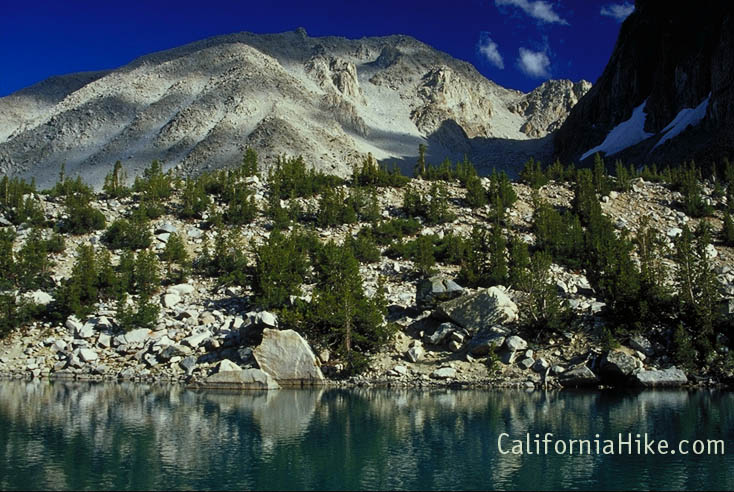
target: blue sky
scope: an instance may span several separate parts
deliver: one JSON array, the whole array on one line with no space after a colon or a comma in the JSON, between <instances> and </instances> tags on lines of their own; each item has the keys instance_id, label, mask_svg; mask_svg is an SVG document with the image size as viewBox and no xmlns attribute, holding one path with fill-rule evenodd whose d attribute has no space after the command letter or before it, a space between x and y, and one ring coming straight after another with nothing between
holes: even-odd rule
<instances>
[{"instance_id":1,"label":"blue sky","mask_svg":"<svg viewBox=\"0 0 734 492\"><path fill-rule=\"evenodd\" d=\"M281 1L177 1L119 2L59 0L46 2L5 2L0 18L0 97L56 74L118 67L144 54L173 47L214 35L242 31L265 33L287 31L303 26L311 36L338 35L351 38L393 34L407 34L474 65L488 78L506 87L528 91L550 78L586 79L593 82L599 77L611 54L622 20L634 9L631 0L592 1L588 0L551 0L417 1L351 0L311 2Z\"/></svg>"}]
</instances>

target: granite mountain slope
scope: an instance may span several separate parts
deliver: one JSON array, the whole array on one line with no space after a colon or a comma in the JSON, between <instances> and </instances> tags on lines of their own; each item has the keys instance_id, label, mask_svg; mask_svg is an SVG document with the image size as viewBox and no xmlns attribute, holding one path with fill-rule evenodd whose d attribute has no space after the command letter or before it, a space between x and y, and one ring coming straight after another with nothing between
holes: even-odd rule
<instances>
[{"instance_id":1,"label":"granite mountain slope","mask_svg":"<svg viewBox=\"0 0 734 492\"><path fill-rule=\"evenodd\" d=\"M35 177L41 187L53 183L63 162L69 175L79 174L98 187L115 160L123 161L131 176L157 158L167 167L180 166L186 173L238 163L247 145L257 149L267 167L282 153L303 154L308 162L321 170L344 175L370 151L379 160L413 165L419 143L429 143L429 157L435 160L467 154L480 166L511 169L530 156L549 156L552 149L548 134L562 123L572 106L590 88L588 82L548 81L530 95L504 88L483 77L474 67L405 35L353 40L334 37L311 38L302 30L268 35L241 33L216 37L141 57L115 70L66 75L50 79L0 99L0 172Z\"/></svg>"}]
</instances>

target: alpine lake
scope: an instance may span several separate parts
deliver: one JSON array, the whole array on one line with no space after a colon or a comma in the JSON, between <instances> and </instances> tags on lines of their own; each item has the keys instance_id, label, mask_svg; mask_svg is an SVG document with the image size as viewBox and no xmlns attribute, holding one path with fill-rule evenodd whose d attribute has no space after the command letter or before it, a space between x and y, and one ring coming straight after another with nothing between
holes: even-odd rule
<instances>
[{"instance_id":1,"label":"alpine lake","mask_svg":"<svg viewBox=\"0 0 734 492\"><path fill-rule=\"evenodd\" d=\"M229 489L288 490L333 489L465 490L486 489L554 490L563 489L705 489L734 490L734 393L720 390L552 391L442 389L438 390L360 388L285 389L268 392L197 391L180 386L34 381L0 381L0 489L115 489L132 490ZM587 447L568 448L572 440L588 440ZM669 445L667 454L658 453L661 439ZM604 444L615 443L614 454L604 452ZM710 450L710 440L719 441L718 449ZM655 443L646 450L645 436Z\"/></svg>"}]
</instances>

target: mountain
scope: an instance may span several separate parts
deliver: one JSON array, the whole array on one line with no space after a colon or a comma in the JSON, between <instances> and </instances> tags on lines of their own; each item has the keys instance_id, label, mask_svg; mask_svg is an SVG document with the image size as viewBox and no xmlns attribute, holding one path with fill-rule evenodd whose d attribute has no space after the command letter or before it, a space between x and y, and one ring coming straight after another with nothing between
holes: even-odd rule
<instances>
[{"instance_id":1,"label":"mountain","mask_svg":"<svg viewBox=\"0 0 734 492\"><path fill-rule=\"evenodd\" d=\"M132 176L154 159L189 172L239 163L247 145L257 149L265 166L272 165L279 154L303 155L312 166L343 176L369 152L379 160L412 168L419 143L428 143L430 160L469 155L480 168L519 166L529 156L549 156L553 148L548 134L559 127L573 105L589 88L588 82L549 81L529 94L501 87L481 75L471 64L455 59L412 38L401 35L353 40L335 37L311 38L302 28L292 32L265 35L241 33L212 38L145 56L115 70L57 76L0 99L0 173L34 176L42 187L55 181L62 162L68 175L79 174L97 187L118 159Z\"/></svg>"},{"instance_id":2,"label":"mountain","mask_svg":"<svg viewBox=\"0 0 734 492\"><path fill-rule=\"evenodd\" d=\"M734 3L728 2L664 2L648 0L636 0L635 10L623 23L612 55L601 77L572 110L554 138L554 153L563 161L585 160L598 150L608 156L620 157L637 163L652 162L677 162L691 158L699 160L718 159L734 151Z\"/></svg>"}]
</instances>

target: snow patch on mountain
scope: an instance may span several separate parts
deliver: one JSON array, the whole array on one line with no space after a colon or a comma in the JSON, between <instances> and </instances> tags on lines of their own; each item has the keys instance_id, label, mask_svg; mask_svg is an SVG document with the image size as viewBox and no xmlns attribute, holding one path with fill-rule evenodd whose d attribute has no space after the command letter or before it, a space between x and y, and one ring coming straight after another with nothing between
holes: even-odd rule
<instances>
[{"instance_id":1,"label":"snow patch on mountain","mask_svg":"<svg viewBox=\"0 0 734 492\"><path fill-rule=\"evenodd\" d=\"M610 131L604 141L599 145L587 151L581 157L581 161L598 152L604 152L607 156L612 155L638 143L654 135L645 131L644 129L646 117L645 108L647 102L647 98L642 104L634 109L631 117L627 120L620 123Z\"/></svg>"},{"instance_id":2,"label":"snow patch on mountain","mask_svg":"<svg viewBox=\"0 0 734 492\"><path fill-rule=\"evenodd\" d=\"M653 150L667 141L677 136L690 126L696 126L705 117L711 93L698 105L694 108L683 108L669 124L661 131L665 135L654 145Z\"/></svg>"}]
</instances>

